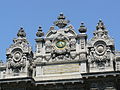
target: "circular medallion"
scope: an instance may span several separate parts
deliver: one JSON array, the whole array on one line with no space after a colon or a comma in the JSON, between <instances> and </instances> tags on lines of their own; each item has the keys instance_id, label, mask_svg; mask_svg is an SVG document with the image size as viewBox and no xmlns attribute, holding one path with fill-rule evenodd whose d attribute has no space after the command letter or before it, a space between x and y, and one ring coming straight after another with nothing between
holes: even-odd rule
<instances>
[{"instance_id":1,"label":"circular medallion","mask_svg":"<svg viewBox=\"0 0 120 90\"><path fill-rule=\"evenodd\" d=\"M101 55L104 54L105 50L105 46L101 44L100 44L96 46L96 50L97 54Z\"/></svg>"},{"instance_id":2,"label":"circular medallion","mask_svg":"<svg viewBox=\"0 0 120 90\"><path fill-rule=\"evenodd\" d=\"M22 55L21 52L17 51L16 53L15 51L13 58L14 56L14 60L17 62L20 61Z\"/></svg>"},{"instance_id":3,"label":"circular medallion","mask_svg":"<svg viewBox=\"0 0 120 90\"><path fill-rule=\"evenodd\" d=\"M60 40L56 42L56 44L57 48L64 48L66 46L66 42L64 40Z\"/></svg>"},{"instance_id":4,"label":"circular medallion","mask_svg":"<svg viewBox=\"0 0 120 90\"><path fill-rule=\"evenodd\" d=\"M104 47L100 45L100 46L97 47L97 51L100 53L102 53L104 51Z\"/></svg>"},{"instance_id":5,"label":"circular medallion","mask_svg":"<svg viewBox=\"0 0 120 90\"><path fill-rule=\"evenodd\" d=\"M96 42L95 42L94 46L96 54L100 56L103 56L105 54L106 50L106 42L105 42L101 40L100 40Z\"/></svg>"}]
</instances>

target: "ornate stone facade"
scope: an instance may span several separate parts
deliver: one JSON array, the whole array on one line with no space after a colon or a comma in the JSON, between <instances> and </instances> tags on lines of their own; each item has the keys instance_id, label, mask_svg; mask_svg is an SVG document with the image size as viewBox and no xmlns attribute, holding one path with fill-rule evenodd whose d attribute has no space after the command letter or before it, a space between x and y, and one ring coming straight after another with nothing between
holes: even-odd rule
<instances>
[{"instance_id":1,"label":"ornate stone facade","mask_svg":"<svg viewBox=\"0 0 120 90\"><path fill-rule=\"evenodd\" d=\"M6 59L6 64L1 61L0 62L0 90L120 90L120 52L115 51L114 42L112 38L108 35L108 31L105 27L104 23L100 19L93 34L94 35L92 39L89 40L88 41L86 31L87 33L87 29L84 24L85 23L81 23L80 28L78 29L80 33L78 35L75 31L73 26L67 24L71 21L65 19L67 18L61 13L57 19L59 19L58 20L54 22L54 26L51 26L49 30L45 36L43 30L42 32L42 27L39 27L38 31L36 34L37 38L35 39L36 43L35 53L33 50L32 50L26 38L26 34L23 28L22 28L18 31L17 38L13 39L13 43L7 50L6 54L7 58ZM55 26L59 27L58 28L57 30Z\"/></svg>"}]
</instances>

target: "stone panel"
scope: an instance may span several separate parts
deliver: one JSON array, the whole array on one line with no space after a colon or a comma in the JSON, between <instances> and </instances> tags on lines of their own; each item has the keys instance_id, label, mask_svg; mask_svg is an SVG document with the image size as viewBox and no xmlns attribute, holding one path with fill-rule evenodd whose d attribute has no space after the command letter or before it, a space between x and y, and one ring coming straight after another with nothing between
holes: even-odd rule
<instances>
[{"instance_id":1,"label":"stone panel","mask_svg":"<svg viewBox=\"0 0 120 90\"><path fill-rule=\"evenodd\" d=\"M78 63L76 64L65 64L55 65L51 65L43 66L43 73L44 75L49 74L61 74L66 73L79 72L80 66Z\"/></svg>"}]
</instances>

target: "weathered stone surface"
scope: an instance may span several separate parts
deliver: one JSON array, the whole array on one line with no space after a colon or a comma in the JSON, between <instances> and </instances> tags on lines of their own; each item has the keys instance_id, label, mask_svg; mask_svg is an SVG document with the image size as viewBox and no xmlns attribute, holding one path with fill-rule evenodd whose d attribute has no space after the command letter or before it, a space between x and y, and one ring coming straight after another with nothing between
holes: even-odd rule
<instances>
[{"instance_id":1,"label":"weathered stone surface","mask_svg":"<svg viewBox=\"0 0 120 90\"><path fill-rule=\"evenodd\" d=\"M69 20L66 20L66 17L61 13L57 21L54 22L55 26L51 26L49 30L45 36L44 37L44 32L43 32L41 27L39 27L38 31L36 34L37 38L35 39L36 43L35 52L33 51L29 44L29 43L26 38L26 34L22 27L18 32L17 37L18 38L13 39L13 44L7 49L6 53L7 59L5 64L1 60L0 63L0 90L120 90L120 52L115 51L115 47L113 39L108 35L108 31L105 27L104 23L100 19L93 34L94 36L89 41L87 38L87 33L86 35L87 29L82 22L81 25L79 29L78 29L80 33L78 34L76 33L74 28L71 24L69 25L68 26ZM54 27L57 26L58 28Z\"/></svg>"},{"instance_id":2,"label":"weathered stone surface","mask_svg":"<svg viewBox=\"0 0 120 90\"><path fill-rule=\"evenodd\" d=\"M43 75L50 74L59 74L70 73L79 72L80 68L79 62L78 64L65 64L55 65L51 65L43 66Z\"/></svg>"}]
</instances>

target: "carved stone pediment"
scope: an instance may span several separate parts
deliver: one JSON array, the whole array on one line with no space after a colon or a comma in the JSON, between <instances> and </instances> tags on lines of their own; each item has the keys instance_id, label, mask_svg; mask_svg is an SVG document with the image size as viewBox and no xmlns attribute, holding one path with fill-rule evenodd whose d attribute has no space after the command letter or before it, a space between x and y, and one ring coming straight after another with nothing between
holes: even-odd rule
<instances>
[{"instance_id":1,"label":"carved stone pediment","mask_svg":"<svg viewBox=\"0 0 120 90\"><path fill-rule=\"evenodd\" d=\"M31 47L30 47L28 42L25 36L26 36L26 35L23 29L22 30L20 29L17 35L19 37L13 40L14 43L10 46L11 47L7 49L7 54L6 52L7 58L7 64L8 72L7 73L12 71L12 73L15 73L24 72L25 68L25 67L29 68L32 61L33 54L32 51Z\"/></svg>"},{"instance_id":2,"label":"carved stone pediment","mask_svg":"<svg viewBox=\"0 0 120 90\"><path fill-rule=\"evenodd\" d=\"M87 46L88 48L88 62L91 63L91 67L95 67L93 68L100 67L105 67L103 68L110 66L113 61L114 51L114 45L113 40L109 37L108 32L105 28L103 22L101 21L100 20L96 28L97 29L94 33L94 37L89 41L87 45L89 46Z\"/></svg>"},{"instance_id":3,"label":"carved stone pediment","mask_svg":"<svg viewBox=\"0 0 120 90\"><path fill-rule=\"evenodd\" d=\"M26 61L27 60L30 58L28 57L27 53L30 54L31 54L30 51L29 52L30 48L29 47L25 47L23 48L16 46L18 47L9 48L8 51L10 52L7 53L7 57L10 67L8 68L12 67L10 68L15 68L20 67L18 68L23 67L25 67ZM29 49L29 50L28 50L28 49Z\"/></svg>"},{"instance_id":4,"label":"carved stone pediment","mask_svg":"<svg viewBox=\"0 0 120 90\"><path fill-rule=\"evenodd\" d=\"M48 60L56 62L54 61L61 61L70 60L70 58L75 58L76 57L76 53L74 52L73 54L71 51L72 50L76 51L75 50L76 45L76 41L75 38L71 38L69 41L69 37L66 36L62 34L59 34L56 36L57 37L51 40L50 39L46 39L45 46L46 46L45 49L46 51L45 60L50 61ZM70 54L71 52L72 54L72 55Z\"/></svg>"},{"instance_id":5,"label":"carved stone pediment","mask_svg":"<svg viewBox=\"0 0 120 90\"><path fill-rule=\"evenodd\" d=\"M37 42L37 50L40 50L44 52L38 53L36 53L36 55L41 56L42 53L43 57L44 55L44 60L47 62L59 61L72 60L74 59L71 59L76 57L76 45L77 39L76 41L77 34L74 30L74 27L71 25L66 25L68 24L68 20L66 20L64 15L62 14L61 13L57 21L54 22L54 26L51 26L49 30L45 36L44 40L46 41L44 42ZM71 56L70 53L73 52L75 53ZM56 28L55 30L55 25L56 26L58 27L58 31ZM41 55L37 55L39 54L40 54Z\"/></svg>"}]
</instances>

